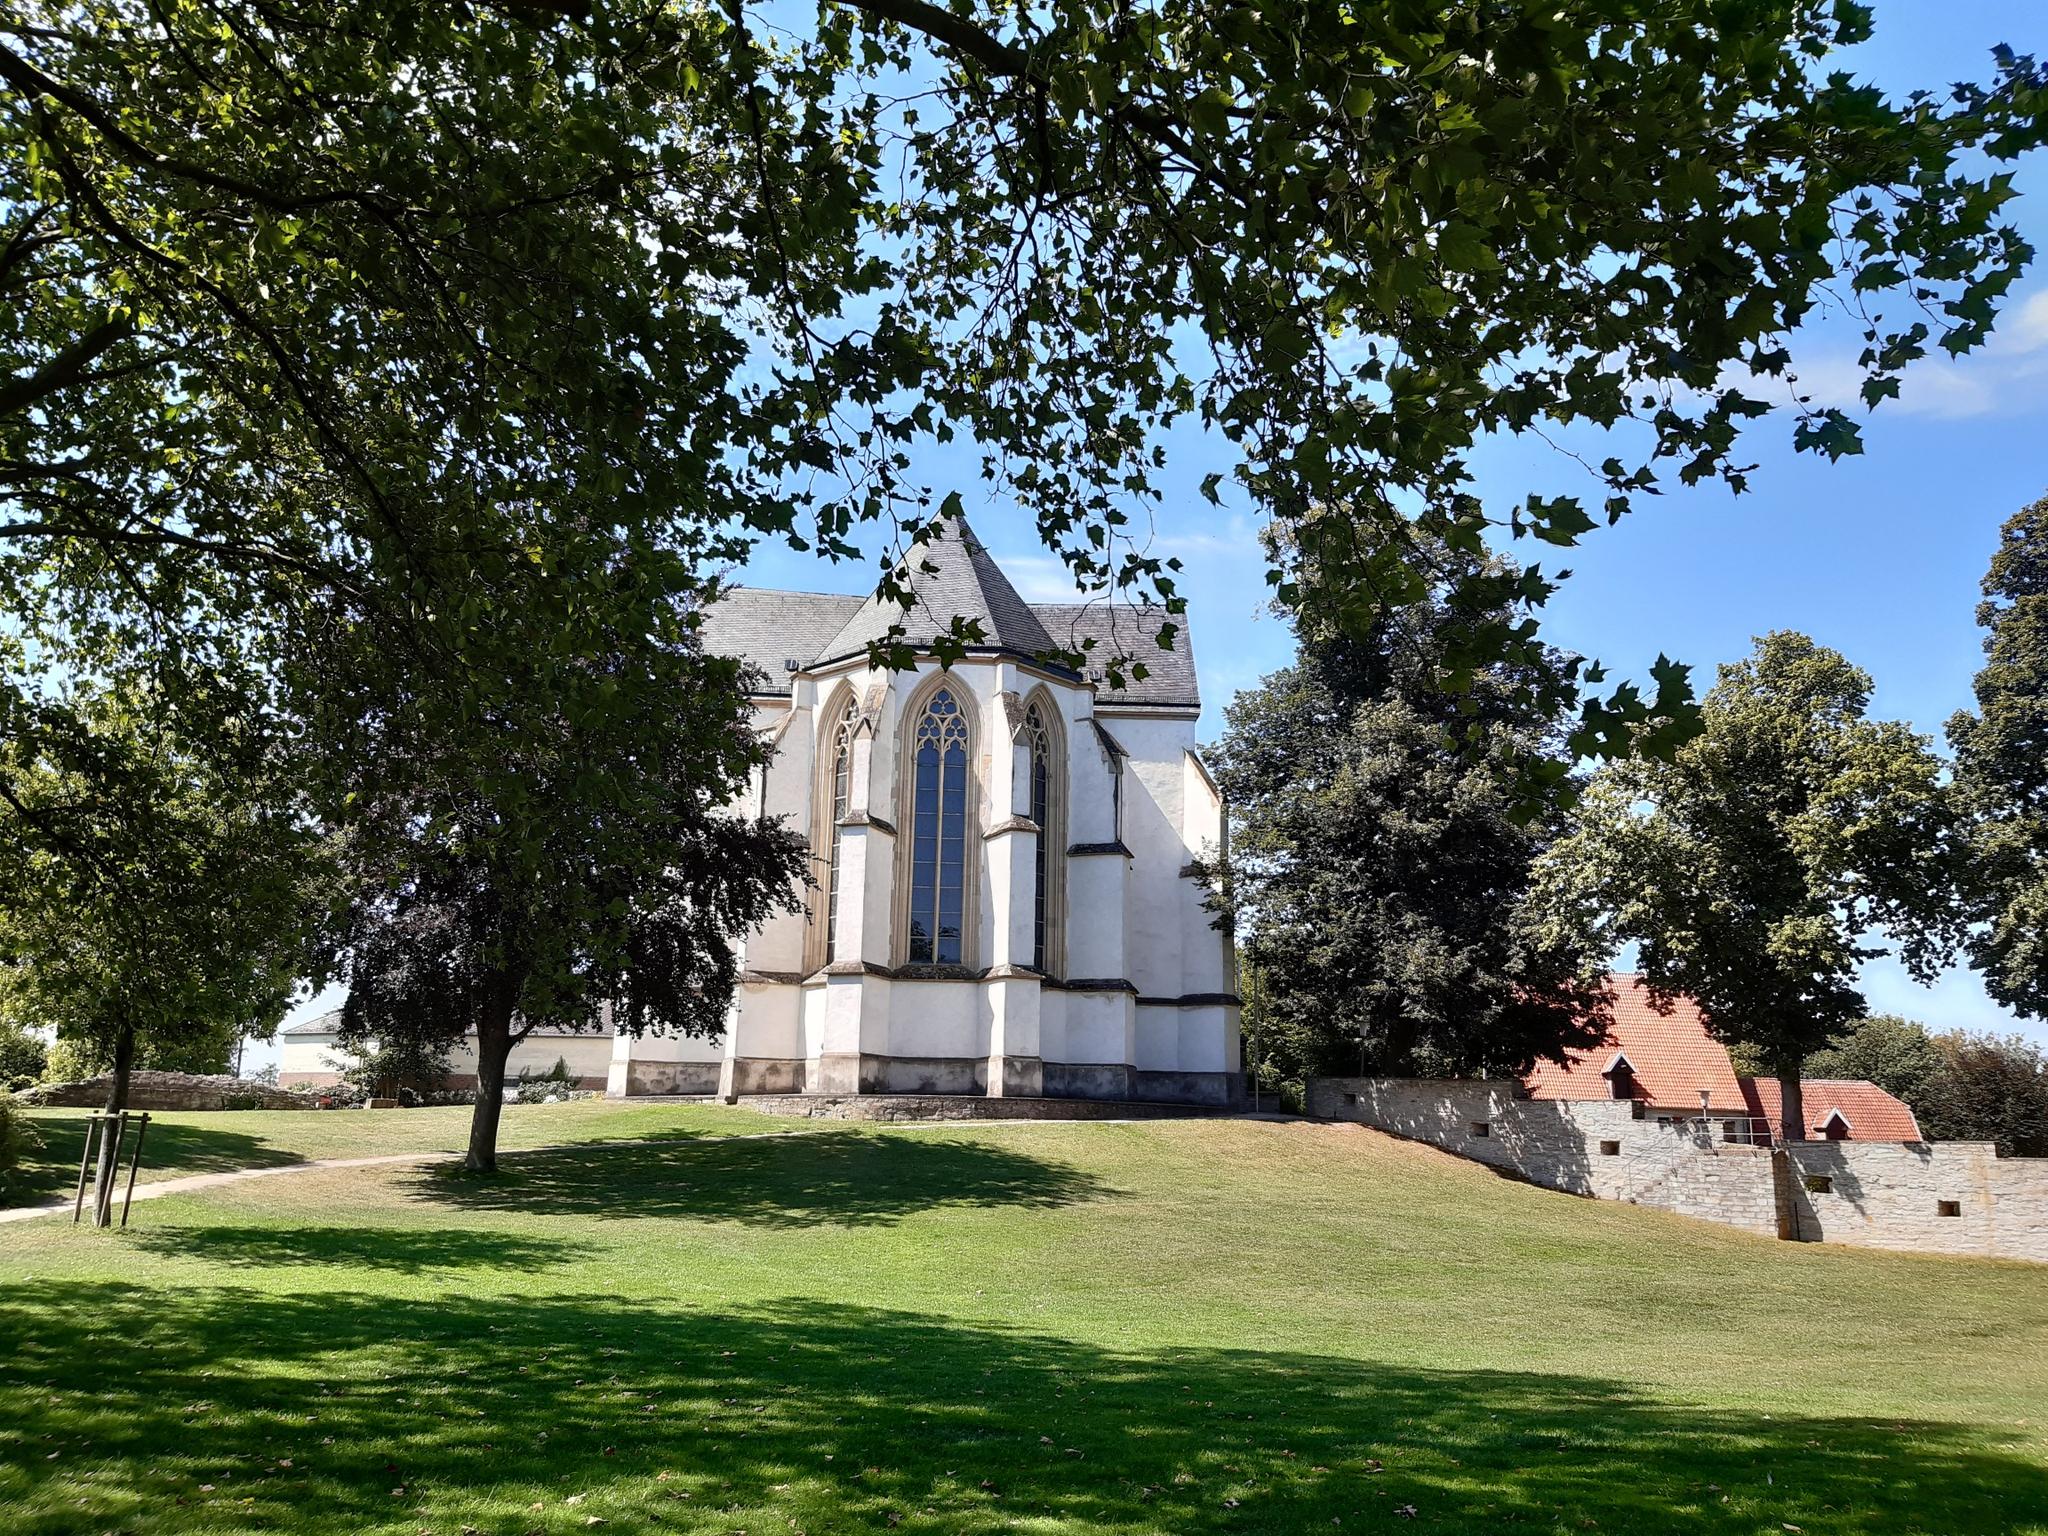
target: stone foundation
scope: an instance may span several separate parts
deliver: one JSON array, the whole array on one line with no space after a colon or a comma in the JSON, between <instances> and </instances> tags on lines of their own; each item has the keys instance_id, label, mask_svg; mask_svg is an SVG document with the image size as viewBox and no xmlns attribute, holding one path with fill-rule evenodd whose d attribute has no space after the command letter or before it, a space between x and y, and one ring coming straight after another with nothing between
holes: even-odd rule
<instances>
[{"instance_id":1,"label":"stone foundation","mask_svg":"<svg viewBox=\"0 0 2048 1536\"><path fill-rule=\"evenodd\" d=\"M629 1063L625 1095L697 1096L713 1094L717 1091L720 1067L717 1062L682 1062L634 1061ZM608 1087L604 1079L593 1085L600 1089Z\"/></svg>"},{"instance_id":2,"label":"stone foundation","mask_svg":"<svg viewBox=\"0 0 2048 1536\"><path fill-rule=\"evenodd\" d=\"M1200 1112L1191 1106L1088 1100L970 1095L888 1094L830 1095L796 1094L740 1098L739 1105L770 1115L845 1121L903 1122L999 1120L1105 1120L1141 1118L1178 1118Z\"/></svg>"}]
</instances>

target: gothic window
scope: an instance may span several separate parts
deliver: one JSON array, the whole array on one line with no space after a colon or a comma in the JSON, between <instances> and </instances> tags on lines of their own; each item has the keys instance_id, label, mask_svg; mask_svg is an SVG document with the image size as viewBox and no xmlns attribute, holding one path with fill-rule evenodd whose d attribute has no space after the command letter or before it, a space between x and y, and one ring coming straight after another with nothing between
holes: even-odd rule
<instances>
[{"instance_id":1,"label":"gothic window","mask_svg":"<svg viewBox=\"0 0 2048 1536\"><path fill-rule=\"evenodd\" d=\"M909 963L962 964L966 854L968 781L968 726L952 691L942 687L930 695L916 724L912 740L913 784L910 893L907 930Z\"/></svg>"},{"instance_id":2,"label":"gothic window","mask_svg":"<svg viewBox=\"0 0 2048 1536\"><path fill-rule=\"evenodd\" d=\"M1039 704L1033 703L1026 714L1026 734L1029 750L1030 817L1038 826L1035 857L1032 968L1043 973L1048 969L1048 916L1051 897L1050 877L1054 828L1052 822L1053 751L1050 733Z\"/></svg>"},{"instance_id":3,"label":"gothic window","mask_svg":"<svg viewBox=\"0 0 2048 1536\"><path fill-rule=\"evenodd\" d=\"M832 745L826 887L825 961L835 960L841 896L841 858L843 831L841 824L849 811L852 776L853 738L858 712L849 701L833 735Z\"/></svg>"}]
</instances>

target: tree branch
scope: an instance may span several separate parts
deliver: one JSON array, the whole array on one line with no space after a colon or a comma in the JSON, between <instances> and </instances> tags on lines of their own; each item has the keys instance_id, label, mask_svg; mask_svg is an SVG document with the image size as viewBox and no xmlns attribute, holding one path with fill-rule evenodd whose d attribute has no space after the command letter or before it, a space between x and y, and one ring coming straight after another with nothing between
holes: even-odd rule
<instances>
[{"instance_id":1,"label":"tree branch","mask_svg":"<svg viewBox=\"0 0 2048 1536\"><path fill-rule=\"evenodd\" d=\"M71 343L41 368L26 378L15 378L0 384L0 416L11 415L26 409L52 393L80 382L89 365L105 351L136 333L133 321L124 317L108 320Z\"/></svg>"}]
</instances>

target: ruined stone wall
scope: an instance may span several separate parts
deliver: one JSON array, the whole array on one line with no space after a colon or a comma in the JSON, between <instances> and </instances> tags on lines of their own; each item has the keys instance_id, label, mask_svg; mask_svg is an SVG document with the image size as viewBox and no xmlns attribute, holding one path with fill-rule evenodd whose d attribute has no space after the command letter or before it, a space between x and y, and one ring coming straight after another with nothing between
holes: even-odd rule
<instances>
[{"instance_id":1,"label":"ruined stone wall","mask_svg":"<svg viewBox=\"0 0 2048 1536\"><path fill-rule=\"evenodd\" d=\"M1510 1080L1318 1079L1309 1083L1308 1110L1318 1118L1354 1121L1444 1148L1553 1189L1646 1205L1770 1235L1778 1233L1778 1194L1769 1150L1723 1141L1725 1121L1716 1116L1667 1124L1627 1103L1532 1101L1518 1097L1519 1085ZM1814 1141L1787 1145L1795 1238L1917 1251L2048 1261L2048 1159L1999 1159L1988 1143L1911 1144Z\"/></svg>"},{"instance_id":2,"label":"ruined stone wall","mask_svg":"<svg viewBox=\"0 0 2048 1536\"><path fill-rule=\"evenodd\" d=\"M199 1075L138 1069L130 1074L129 1108L137 1110L222 1110L232 1101L239 1107L299 1109L309 1107L305 1098L268 1085L224 1075ZM104 1108L111 1090L112 1077L104 1076L87 1080L45 1085L26 1091L21 1097L32 1103L49 1107Z\"/></svg>"}]
</instances>

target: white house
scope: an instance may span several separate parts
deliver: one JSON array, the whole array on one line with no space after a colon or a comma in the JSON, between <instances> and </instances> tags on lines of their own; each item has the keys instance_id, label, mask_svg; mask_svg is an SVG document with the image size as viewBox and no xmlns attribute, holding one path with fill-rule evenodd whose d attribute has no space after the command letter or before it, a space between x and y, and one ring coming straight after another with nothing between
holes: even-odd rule
<instances>
[{"instance_id":1,"label":"white house","mask_svg":"<svg viewBox=\"0 0 2048 1536\"><path fill-rule=\"evenodd\" d=\"M913 553L913 610L873 598L738 588L706 611L706 646L753 663L761 675L751 710L774 752L743 810L782 817L809 842L815 879L802 911L774 919L742 942L742 976L722 1039L618 1036L608 1042L611 1095L925 1093L1235 1103L1242 1087L1232 947L1209 910L1193 862L1223 842L1223 804L1194 747L1200 705L1185 615L1168 650L1156 644L1162 615L1107 604L1029 605L962 520ZM975 622L983 640L943 668L929 646L958 617ZM887 639L894 624L917 659L908 671L870 667L869 642ZM1112 687L1102 667L1117 656L1142 659L1147 674ZM1089 670L1074 672L1047 659L1060 650L1083 654Z\"/></svg>"}]
</instances>

